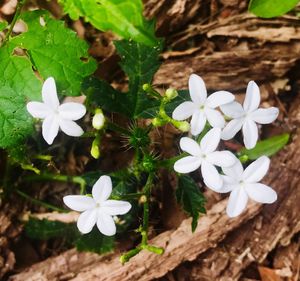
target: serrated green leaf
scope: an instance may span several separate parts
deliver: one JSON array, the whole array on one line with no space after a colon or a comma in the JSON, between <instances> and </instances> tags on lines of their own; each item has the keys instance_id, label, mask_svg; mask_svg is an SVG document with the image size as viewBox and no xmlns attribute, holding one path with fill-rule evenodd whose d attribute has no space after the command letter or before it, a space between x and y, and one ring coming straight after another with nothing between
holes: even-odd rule
<instances>
[{"instance_id":1,"label":"serrated green leaf","mask_svg":"<svg viewBox=\"0 0 300 281\"><path fill-rule=\"evenodd\" d=\"M270 18L274 17L281 16L293 9L297 4L298 4L299 0L251 0L248 7L249 11L253 13L257 16L264 18Z\"/></svg>"},{"instance_id":2,"label":"serrated green leaf","mask_svg":"<svg viewBox=\"0 0 300 281\"><path fill-rule=\"evenodd\" d=\"M136 41L153 47L156 43L154 24L146 21L143 17L143 5L141 0L100 0L96 1L84 0L61 0L59 2L63 5L65 13L66 11L74 21L80 17L84 17L86 21L91 23L93 26L102 31L106 31L110 30L122 37L126 39L132 39Z\"/></svg>"},{"instance_id":3,"label":"serrated green leaf","mask_svg":"<svg viewBox=\"0 0 300 281\"><path fill-rule=\"evenodd\" d=\"M260 157L264 155L267 156L271 156L278 152L280 150L288 143L289 139L289 135L290 134L286 133L284 134L275 136L258 142L254 148L249 150L245 148L239 151L238 155L241 157L245 157L245 156L250 160L255 160Z\"/></svg>"},{"instance_id":4,"label":"serrated green leaf","mask_svg":"<svg viewBox=\"0 0 300 281\"><path fill-rule=\"evenodd\" d=\"M0 24L0 32L4 30L8 25L7 21L1 21Z\"/></svg>"},{"instance_id":5,"label":"serrated green leaf","mask_svg":"<svg viewBox=\"0 0 300 281\"><path fill-rule=\"evenodd\" d=\"M205 204L206 200L204 196L200 191L199 188L195 182L191 177L186 175L178 176L178 185L176 191L176 198L178 203L183 207L184 211L188 213L192 218L192 223L191 227L193 232L195 231L197 226L200 213L204 213L206 212L205 208Z\"/></svg>"},{"instance_id":6,"label":"serrated green leaf","mask_svg":"<svg viewBox=\"0 0 300 281\"><path fill-rule=\"evenodd\" d=\"M90 233L82 235L75 243L76 247L78 251L87 251L96 253L101 254L105 253L110 252L114 249L114 240L115 240L114 236L106 236L100 233L98 229L95 226L92 231Z\"/></svg>"},{"instance_id":7,"label":"serrated green leaf","mask_svg":"<svg viewBox=\"0 0 300 281\"><path fill-rule=\"evenodd\" d=\"M88 54L88 45L82 40L78 38L75 32L65 27L63 21L53 19L48 12L39 10L23 13L20 18L27 24L27 31L15 37L10 40L10 48L20 48L26 51L33 65L37 70L41 76L45 79L51 76L55 78L60 94L71 96L76 96L80 95L81 85L84 79L95 71L96 67L96 63Z\"/></svg>"}]
</instances>

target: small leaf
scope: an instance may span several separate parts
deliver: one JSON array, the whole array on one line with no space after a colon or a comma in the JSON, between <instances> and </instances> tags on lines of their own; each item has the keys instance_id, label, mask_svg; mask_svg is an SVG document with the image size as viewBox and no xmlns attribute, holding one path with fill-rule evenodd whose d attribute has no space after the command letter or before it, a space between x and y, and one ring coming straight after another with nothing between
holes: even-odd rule
<instances>
[{"instance_id":1,"label":"small leaf","mask_svg":"<svg viewBox=\"0 0 300 281\"><path fill-rule=\"evenodd\" d=\"M195 231L197 226L200 213L206 213L205 204L206 200L204 196L200 191L198 186L195 182L191 177L186 175L178 176L178 185L176 190L176 194L177 202L181 204L185 212L187 212L192 218L192 231Z\"/></svg>"},{"instance_id":2,"label":"small leaf","mask_svg":"<svg viewBox=\"0 0 300 281\"><path fill-rule=\"evenodd\" d=\"M270 18L284 15L295 7L299 1L300 0L251 0L248 7L249 11L255 14L256 16L264 18Z\"/></svg>"},{"instance_id":3,"label":"small leaf","mask_svg":"<svg viewBox=\"0 0 300 281\"><path fill-rule=\"evenodd\" d=\"M244 148L238 152L239 157L245 157L249 159L250 160L254 160L264 155L267 156L271 156L276 153L284 147L288 142L290 137L288 133L284 133L286 134L279 135L257 142L256 146L252 149L248 150L249 149Z\"/></svg>"},{"instance_id":4,"label":"small leaf","mask_svg":"<svg viewBox=\"0 0 300 281\"><path fill-rule=\"evenodd\" d=\"M105 253L110 252L114 249L114 240L115 240L114 236L106 236L100 233L96 226L94 227L92 231L90 233L82 235L75 243L76 247L78 251L87 251L96 253L101 254Z\"/></svg>"},{"instance_id":5,"label":"small leaf","mask_svg":"<svg viewBox=\"0 0 300 281\"><path fill-rule=\"evenodd\" d=\"M0 32L4 30L8 25L7 21L1 21L0 24Z\"/></svg>"}]
</instances>

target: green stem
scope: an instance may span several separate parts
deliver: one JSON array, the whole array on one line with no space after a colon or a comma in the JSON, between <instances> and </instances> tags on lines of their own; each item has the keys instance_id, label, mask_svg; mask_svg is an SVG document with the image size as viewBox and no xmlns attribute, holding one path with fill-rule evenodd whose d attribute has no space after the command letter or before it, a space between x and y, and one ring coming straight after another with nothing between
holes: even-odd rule
<instances>
[{"instance_id":1,"label":"green stem","mask_svg":"<svg viewBox=\"0 0 300 281\"><path fill-rule=\"evenodd\" d=\"M22 9L24 5L26 0L20 0L17 5L15 14L8 30L5 36L3 43L3 46L8 41L10 36L17 21L20 15Z\"/></svg>"},{"instance_id":2,"label":"green stem","mask_svg":"<svg viewBox=\"0 0 300 281\"><path fill-rule=\"evenodd\" d=\"M128 193L130 194L120 195L122 196L114 195L116 196L111 196L111 199L116 200L130 200L139 199L142 195L143 197L144 193Z\"/></svg>"},{"instance_id":3,"label":"green stem","mask_svg":"<svg viewBox=\"0 0 300 281\"><path fill-rule=\"evenodd\" d=\"M17 189L16 188L16 193L22 197L36 204L44 207L54 211L63 212L68 212L67 210L57 207L42 201L37 199L33 198L27 194Z\"/></svg>"},{"instance_id":4,"label":"green stem","mask_svg":"<svg viewBox=\"0 0 300 281\"><path fill-rule=\"evenodd\" d=\"M106 124L108 129L112 130L113 131L118 132L125 135L130 136L131 136L131 135L130 131L124 128L113 123L109 121L107 121Z\"/></svg>"}]
</instances>

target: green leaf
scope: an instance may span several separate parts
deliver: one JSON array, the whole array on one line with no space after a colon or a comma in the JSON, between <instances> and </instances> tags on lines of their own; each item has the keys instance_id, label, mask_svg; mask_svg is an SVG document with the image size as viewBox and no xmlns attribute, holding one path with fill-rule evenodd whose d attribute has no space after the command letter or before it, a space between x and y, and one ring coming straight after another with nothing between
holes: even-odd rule
<instances>
[{"instance_id":1,"label":"green leaf","mask_svg":"<svg viewBox=\"0 0 300 281\"><path fill-rule=\"evenodd\" d=\"M1 21L0 24L0 32L4 30L8 25L7 21Z\"/></svg>"},{"instance_id":2,"label":"green leaf","mask_svg":"<svg viewBox=\"0 0 300 281\"><path fill-rule=\"evenodd\" d=\"M279 16L283 15L291 10L298 4L299 0L251 0L248 7L249 11L253 13L257 16L264 18L270 18Z\"/></svg>"},{"instance_id":3,"label":"green leaf","mask_svg":"<svg viewBox=\"0 0 300 281\"><path fill-rule=\"evenodd\" d=\"M76 247L78 251L87 251L96 253L101 254L105 253L110 252L114 249L114 236L106 236L100 233L98 229L95 226L92 231L90 233L82 235L75 243Z\"/></svg>"},{"instance_id":4,"label":"green leaf","mask_svg":"<svg viewBox=\"0 0 300 281\"><path fill-rule=\"evenodd\" d=\"M143 16L143 5L141 0L100 0L96 1L86 0L58 0L63 6L65 12L69 14L72 19L76 20L80 17L84 17L85 20L101 31L106 31L110 30L122 37L126 39L132 39L136 41L153 47L156 43L154 27L154 23L146 21Z\"/></svg>"},{"instance_id":5,"label":"green leaf","mask_svg":"<svg viewBox=\"0 0 300 281\"><path fill-rule=\"evenodd\" d=\"M252 149L248 150L249 149L244 148L238 152L239 157L245 157L250 160L254 160L264 155L267 156L271 156L276 153L284 147L288 142L290 137L288 133L283 134L275 136L262 141L257 142L256 146Z\"/></svg>"},{"instance_id":6,"label":"green leaf","mask_svg":"<svg viewBox=\"0 0 300 281\"><path fill-rule=\"evenodd\" d=\"M195 231L197 226L200 213L206 214L205 205L206 200L204 196L200 191L198 186L192 178L186 175L178 176L178 185L176 191L176 196L178 203L180 203L185 211L192 217L192 223L191 227L193 232Z\"/></svg>"},{"instance_id":7,"label":"green leaf","mask_svg":"<svg viewBox=\"0 0 300 281\"><path fill-rule=\"evenodd\" d=\"M85 77L90 75L96 70L96 63L88 54L88 45L82 40L78 38L75 32L65 27L63 21L53 19L47 11L33 11L23 13L20 18L27 24L27 31L15 37L10 40L10 49L20 48L25 51L29 57L31 62L40 75L45 79L51 76L55 78L57 85L60 94L71 96L76 96L80 95L81 85Z\"/></svg>"}]
</instances>

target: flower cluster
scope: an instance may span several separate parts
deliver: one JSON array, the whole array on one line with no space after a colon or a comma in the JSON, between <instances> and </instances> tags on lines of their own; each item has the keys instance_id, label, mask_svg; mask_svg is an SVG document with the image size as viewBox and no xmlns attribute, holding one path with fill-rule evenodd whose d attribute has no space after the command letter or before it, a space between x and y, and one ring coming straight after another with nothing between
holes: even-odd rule
<instances>
[{"instance_id":1,"label":"flower cluster","mask_svg":"<svg viewBox=\"0 0 300 281\"><path fill-rule=\"evenodd\" d=\"M199 135L203 130L207 122L212 128L202 139L199 144L191 138L187 137L180 138L180 146L182 150L190 155L186 156L175 162L174 167L175 171L182 173L188 173L197 170L200 166L204 182L212 190L222 193L231 192L227 208L227 212L228 216L233 217L238 216L245 208L249 197L253 200L262 203L273 203L277 198L276 192L269 187L258 182L264 177L268 170L270 161L268 157L262 156L250 165L244 171L241 162L230 151L216 151L221 139L228 140L232 138L242 129L245 147L248 149L254 148L258 139L258 131L257 124L267 124L273 122L277 117L279 113L278 109L274 107L268 108L258 108L260 103L260 92L258 86L254 81L250 81L246 91L246 95L243 106L234 100L234 95L225 91L219 91L214 93L207 97L207 91L204 82L201 77L192 74L189 79L189 89L191 101L185 101L176 108L173 113L173 118L177 120L184 120L191 117L191 134L195 136ZM231 120L225 125L225 119L221 112L216 110L217 106ZM221 167L223 173L221 175L215 166Z\"/></svg>"}]
</instances>

